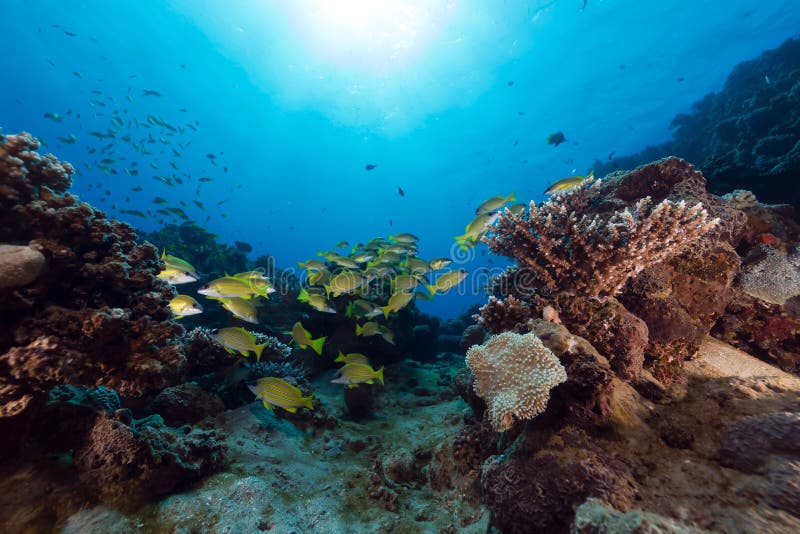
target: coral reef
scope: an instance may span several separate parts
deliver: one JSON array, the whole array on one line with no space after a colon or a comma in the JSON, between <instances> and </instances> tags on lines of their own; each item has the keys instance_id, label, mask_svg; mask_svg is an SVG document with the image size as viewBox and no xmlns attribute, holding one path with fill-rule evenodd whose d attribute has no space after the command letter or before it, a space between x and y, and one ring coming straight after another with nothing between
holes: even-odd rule
<instances>
[{"instance_id":1,"label":"coral reef","mask_svg":"<svg viewBox=\"0 0 800 534\"><path fill-rule=\"evenodd\" d=\"M146 398L179 381L184 370L185 359L178 340L183 328L169 320L168 301L173 294L172 288L155 278L160 264L153 246L136 244L134 231L126 224L107 220L103 214L67 193L72 168L49 155L42 156L35 152L39 145L29 134L0 137L0 242L30 244L47 260L48 270L25 287L0 289L0 313L4 326L0 336L0 404L5 405L2 413L19 413L11 408L30 396L30 416L53 387L62 384L105 386L114 389L131 402Z\"/></svg>"},{"instance_id":2,"label":"coral reef","mask_svg":"<svg viewBox=\"0 0 800 534\"><path fill-rule=\"evenodd\" d=\"M246 253L238 247L216 242L217 236L205 229L192 222L187 221L179 225L171 224L164 226L160 230L143 235L142 239L155 245L159 251L164 250L189 262L207 277L222 276L226 273L236 273L246 271L248 263Z\"/></svg>"},{"instance_id":3,"label":"coral reef","mask_svg":"<svg viewBox=\"0 0 800 534\"><path fill-rule=\"evenodd\" d=\"M518 215L506 210L498 219L492 235L486 241L493 252L516 259L521 268L532 270L539 284L549 290L593 297L612 296L618 293L627 280L645 268L677 254L716 225L718 221L710 218L700 203L690 206L684 201L663 200L653 208L650 197L641 198L631 207L605 214L592 215L586 212L587 206L599 202L601 193L600 181L587 181L582 184L537 206L531 202L529 210Z\"/></svg>"},{"instance_id":4,"label":"coral reef","mask_svg":"<svg viewBox=\"0 0 800 534\"><path fill-rule=\"evenodd\" d=\"M195 384L187 383L166 388L158 394L150 405L149 410L161 416L167 425L177 427L187 424L193 424L209 417L213 417L220 413L224 410L224 404L219 398L207 392Z\"/></svg>"},{"instance_id":5,"label":"coral reef","mask_svg":"<svg viewBox=\"0 0 800 534\"><path fill-rule=\"evenodd\" d=\"M726 308L724 316L715 324L712 334L717 337L789 372L800 374L800 311L797 298L790 300L786 307L761 301L737 290Z\"/></svg>"},{"instance_id":6,"label":"coral reef","mask_svg":"<svg viewBox=\"0 0 800 534\"><path fill-rule=\"evenodd\" d=\"M156 416L126 424L107 416L100 416L89 433L85 442L75 449L74 462L82 482L97 492L101 500L124 511L133 511L146 502L170 492L181 484L196 480L218 469L224 456L215 432L194 430L187 433L164 426L162 418Z\"/></svg>"},{"instance_id":7,"label":"coral reef","mask_svg":"<svg viewBox=\"0 0 800 534\"><path fill-rule=\"evenodd\" d=\"M567 377L565 370L553 353L543 345L540 339L534 334L523 335L507 332L492 337L483 345L473 346L467 352L466 361L475 376L474 388L477 394L487 402L490 421L494 429L499 432L507 430L516 422L520 420L532 419L545 410L552 388L565 381Z\"/></svg>"},{"instance_id":8,"label":"coral reef","mask_svg":"<svg viewBox=\"0 0 800 534\"><path fill-rule=\"evenodd\" d=\"M747 215L723 200L705 192L705 178L689 164L677 158L668 158L630 171L612 174L599 182L584 183L579 189L556 196L530 213L534 221L508 213L502 216L489 243L494 249L518 260L518 265L507 270L490 284L495 294L480 311L478 322L493 331L528 331L527 322L547 310L578 335L585 337L608 359L618 376L637 382L644 367L669 382L677 376L683 361L691 356L725 310L741 260L734 250L746 232ZM608 249L605 239L622 239L626 245ZM622 220L628 221L617 235L616 224ZM648 228L656 232L646 247ZM644 208L657 201L660 210ZM642 249L626 248L639 241ZM670 237L677 231L680 239ZM693 229L683 229L684 222ZM674 215L673 223L665 220Z\"/></svg>"},{"instance_id":9,"label":"coral reef","mask_svg":"<svg viewBox=\"0 0 800 534\"><path fill-rule=\"evenodd\" d=\"M640 154L617 158L609 162L596 160L593 167L599 175L621 168L631 168L649 161L670 155L682 157L700 166L709 181L711 191L720 194L736 189L750 189L759 198L769 202L787 202L800 208L800 190L795 183L800 171L800 69L800 39L789 39L776 49L764 52L760 57L741 63L734 68L721 91L707 95L693 105L691 114L679 114L672 120L673 139L663 144L646 148Z\"/></svg>"}]
</instances>

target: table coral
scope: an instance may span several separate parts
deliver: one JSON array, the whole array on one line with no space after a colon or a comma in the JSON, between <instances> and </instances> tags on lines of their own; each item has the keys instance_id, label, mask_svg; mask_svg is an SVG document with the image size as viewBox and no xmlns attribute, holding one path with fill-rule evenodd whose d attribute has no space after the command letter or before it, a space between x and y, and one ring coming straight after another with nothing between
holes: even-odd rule
<instances>
[{"instance_id":1,"label":"table coral","mask_svg":"<svg viewBox=\"0 0 800 534\"><path fill-rule=\"evenodd\" d=\"M507 332L491 337L487 343L471 347L467 352L466 361L475 376L475 392L487 402L489 415L493 428L499 432L507 431L517 420L532 419L545 410L551 389L567 379L566 371L557 358L541 341L534 333L523 335Z\"/></svg>"},{"instance_id":2,"label":"table coral","mask_svg":"<svg viewBox=\"0 0 800 534\"><path fill-rule=\"evenodd\" d=\"M688 205L685 201L664 200L653 207L650 197L641 198L632 206L606 214L588 214L586 208L601 201L600 181L588 182L536 206L532 201L527 212L519 215L507 210L499 217L492 236L486 240L493 252L516 259L522 267L534 271L540 284L552 290L597 297L617 294L627 280L647 267L677 254L716 225L719 221L710 218L701 204Z\"/></svg>"}]
</instances>

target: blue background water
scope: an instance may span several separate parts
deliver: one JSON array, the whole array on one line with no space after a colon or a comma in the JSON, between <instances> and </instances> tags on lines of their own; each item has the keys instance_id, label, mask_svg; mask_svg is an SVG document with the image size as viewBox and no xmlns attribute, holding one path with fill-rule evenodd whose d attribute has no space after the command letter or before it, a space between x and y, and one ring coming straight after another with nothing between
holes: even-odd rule
<instances>
[{"instance_id":1,"label":"blue background water","mask_svg":"<svg viewBox=\"0 0 800 534\"><path fill-rule=\"evenodd\" d=\"M720 89L731 67L795 35L800 27L800 2L792 0L689 1L587 0L530 1L386 0L308 0L280 2L276 0L69 1L3 0L0 30L4 43L1 56L0 123L6 133L26 130L42 138L50 151L81 169L73 188L82 198L147 231L160 226L112 209L156 210L152 197L187 201L189 216L227 241L243 240L254 244L255 254L272 253L280 266L290 266L343 239L354 242L405 230L421 237L421 255L427 259L451 255L452 237L462 232L477 205L486 198L515 191L521 200L541 200L543 189L553 180L587 169L593 159L632 152L668 138L670 119L708 92ZM486 298L476 289L420 304L424 310L449 317ZM465 264L473 273L494 267L481 245ZM114 110L125 121L114 139L96 140L88 131L108 131ZM142 126L151 114L185 130L181 135ZM135 142L154 135L144 155L119 139L129 133ZM545 143L546 135L562 129L569 141L556 148ZM151 176L174 174L185 184L170 188ZM104 174L94 163L107 156L117 174ZM66 118L58 123L42 116L52 111ZM78 139L71 145L56 140L72 134ZM200 176L214 177L214 182L198 184ZM142 96L145 89L157 91L162 96ZM205 212L190 201L202 201Z\"/></svg>"}]
</instances>

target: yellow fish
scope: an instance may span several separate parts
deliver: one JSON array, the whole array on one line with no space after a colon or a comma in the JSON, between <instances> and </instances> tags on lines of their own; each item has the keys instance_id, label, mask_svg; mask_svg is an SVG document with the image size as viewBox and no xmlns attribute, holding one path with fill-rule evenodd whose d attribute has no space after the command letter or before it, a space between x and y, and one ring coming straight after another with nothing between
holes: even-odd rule
<instances>
[{"instance_id":1,"label":"yellow fish","mask_svg":"<svg viewBox=\"0 0 800 534\"><path fill-rule=\"evenodd\" d=\"M212 298L231 298L235 297L244 298L252 298L255 294L249 283L242 280L230 277L224 277L213 280L206 285L200 288L197 292L202 295Z\"/></svg>"},{"instance_id":2,"label":"yellow fish","mask_svg":"<svg viewBox=\"0 0 800 534\"><path fill-rule=\"evenodd\" d=\"M167 282L170 284L175 285L196 282L198 278L190 272L181 270L174 268L168 267L157 274L158 278Z\"/></svg>"},{"instance_id":3,"label":"yellow fish","mask_svg":"<svg viewBox=\"0 0 800 534\"><path fill-rule=\"evenodd\" d=\"M402 291L413 290L419 285L420 281L416 276L412 275L397 275L392 281L392 287L394 291Z\"/></svg>"},{"instance_id":4,"label":"yellow fish","mask_svg":"<svg viewBox=\"0 0 800 534\"><path fill-rule=\"evenodd\" d=\"M376 371L370 366L366 364L354 363L348 363L339 370L336 376L330 383L346 384L350 388L355 387L362 383L373 384L376 379L384 386L384 381L383 372L384 368L382 367Z\"/></svg>"},{"instance_id":5,"label":"yellow fish","mask_svg":"<svg viewBox=\"0 0 800 534\"><path fill-rule=\"evenodd\" d=\"M299 389L282 379L274 377L264 377L259 380L255 386L248 386L251 391L255 394L257 398L261 399L265 408L271 411L275 406L280 407L291 413L296 413L298 408L307 408L313 411L313 395L304 397Z\"/></svg>"},{"instance_id":6,"label":"yellow fish","mask_svg":"<svg viewBox=\"0 0 800 534\"><path fill-rule=\"evenodd\" d=\"M165 249L160 257L161 261L165 263L166 267L186 272L192 275L197 279L199 279L196 269L188 262L175 256L167 254Z\"/></svg>"},{"instance_id":7,"label":"yellow fish","mask_svg":"<svg viewBox=\"0 0 800 534\"><path fill-rule=\"evenodd\" d=\"M439 270L444 268L448 266L453 260L446 258L437 258L429 262L430 268L435 271L435 270Z\"/></svg>"},{"instance_id":8,"label":"yellow fish","mask_svg":"<svg viewBox=\"0 0 800 534\"><path fill-rule=\"evenodd\" d=\"M321 270L326 268L326 263L320 260L312 259L305 262L298 262L297 265L301 268L303 268L309 271L316 271Z\"/></svg>"},{"instance_id":9,"label":"yellow fish","mask_svg":"<svg viewBox=\"0 0 800 534\"><path fill-rule=\"evenodd\" d=\"M363 276L359 273L346 271L336 275L330 281L325 287L327 293L331 294L335 297L339 296L343 294L351 293L357 289L363 284L364 280Z\"/></svg>"},{"instance_id":10,"label":"yellow fish","mask_svg":"<svg viewBox=\"0 0 800 534\"><path fill-rule=\"evenodd\" d=\"M180 319L186 316L199 314L203 312L203 308L193 297L186 295L181 295L179 294L168 303L170 309L177 319Z\"/></svg>"},{"instance_id":11,"label":"yellow fish","mask_svg":"<svg viewBox=\"0 0 800 534\"><path fill-rule=\"evenodd\" d=\"M515 193L512 193L506 197L496 196L491 198L483 202L476 210L476 215L480 215L496 211L498 210L507 203L516 201Z\"/></svg>"},{"instance_id":12,"label":"yellow fish","mask_svg":"<svg viewBox=\"0 0 800 534\"><path fill-rule=\"evenodd\" d=\"M437 292L444 293L453 287L457 286L460 282L464 280L468 274L466 270L460 269L462 270L454 270L448 271L439 276L434 284L426 285L426 287L431 295L434 296Z\"/></svg>"},{"instance_id":13,"label":"yellow fish","mask_svg":"<svg viewBox=\"0 0 800 534\"><path fill-rule=\"evenodd\" d=\"M328 313L336 313L336 309L332 305L325 295L307 291L305 288L301 288L300 293L298 296L298 300L306 303L318 311Z\"/></svg>"},{"instance_id":14,"label":"yellow fish","mask_svg":"<svg viewBox=\"0 0 800 534\"><path fill-rule=\"evenodd\" d=\"M296 344L301 348L311 347L318 355L321 355L323 345L327 337L322 337L315 339L312 338L310 332L304 328L298 320L293 326L291 334Z\"/></svg>"},{"instance_id":15,"label":"yellow fish","mask_svg":"<svg viewBox=\"0 0 800 534\"><path fill-rule=\"evenodd\" d=\"M459 236L455 237L460 249L465 250L478 243L483 236L487 233L499 216L499 212L485 213L478 216L466 226L465 233Z\"/></svg>"},{"instance_id":16,"label":"yellow fish","mask_svg":"<svg viewBox=\"0 0 800 534\"><path fill-rule=\"evenodd\" d=\"M231 353L238 353L246 357L252 352L256 355L257 361L259 361L262 353L267 344L257 344L257 340L255 335L240 327L220 328L209 336Z\"/></svg>"},{"instance_id":17,"label":"yellow fish","mask_svg":"<svg viewBox=\"0 0 800 534\"><path fill-rule=\"evenodd\" d=\"M343 354L340 350L338 355L334 362L347 364L350 363L358 363L366 365L370 365L369 364L368 358L364 355L360 353L353 353Z\"/></svg>"},{"instance_id":18,"label":"yellow fish","mask_svg":"<svg viewBox=\"0 0 800 534\"><path fill-rule=\"evenodd\" d=\"M218 299L224 308L234 315L236 317L240 319L254 324L258 324L258 320L256 308L251 301L238 297L230 297Z\"/></svg>"},{"instance_id":19,"label":"yellow fish","mask_svg":"<svg viewBox=\"0 0 800 534\"><path fill-rule=\"evenodd\" d=\"M413 234L407 233L398 233L400 234L392 235L388 236L390 240L396 243L409 244L414 244L418 242L419 238Z\"/></svg>"},{"instance_id":20,"label":"yellow fish","mask_svg":"<svg viewBox=\"0 0 800 534\"><path fill-rule=\"evenodd\" d=\"M380 308L383 313L385 318L388 319L389 313L393 311L396 312L409 304L413 299L416 294L412 291L397 290L390 298L386 306Z\"/></svg>"},{"instance_id":21,"label":"yellow fish","mask_svg":"<svg viewBox=\"0 0 800 534\"><path fill-rule=\"evenodd\" d=\"M356 324L355 328L355 332L357 336L367 337L376 335L380 335L383 339L389 343L394 344L394 333L386 327L383 327L376 322L370 321L362 325Z\"/></svg>"},{"instance_id":22,"label":"yellow fish","mask_svg":"<svg viewBox=\"0 0 800 534\"><path fill-rule=\"evenodd\" d=\"M550 195L569 190L579 185L585 181L594 179L593 170L587 176L579 175L569 177L559 180L552 184L545 190L544 195Z\"/></svg>"}]
</instances>

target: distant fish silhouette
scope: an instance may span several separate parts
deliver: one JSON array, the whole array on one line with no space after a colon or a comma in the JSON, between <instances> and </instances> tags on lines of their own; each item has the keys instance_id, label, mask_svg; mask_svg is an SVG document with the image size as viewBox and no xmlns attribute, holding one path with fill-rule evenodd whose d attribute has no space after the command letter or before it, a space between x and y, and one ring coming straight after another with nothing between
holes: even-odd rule
<instances>
[{"instance_id":1,"label":"distant fish silhouette","mask_svg":"<svg viewBox=\"0 0 800 534\"><path fill-rule=\"evenodd\" d=\"M562 131L558 131L547 136L546 140L548 144L551 144L557 147L559 144L564 143L566 139Z\"/></svg>"},{"instance_id":2,"label":"distant fish silhouette","mask_svg":"<svg viewBox=\"0 0 800 534\"><path fill-rule=\"evenodd\" d=\"M402 187L398 187L398 194L402 197L406 196L405 195L405 193Z\"/></svg>"},{"instance_id":3,"label":"distant fish silhouette","mask_svg":"<svg viewBox=\"0 0 800 534\"><path fill-rule=\"evenodd\" d=\"M365 165L365 171L370 171L376 168L378 166L375 164L369 164Z\"/></svg>"}]
</instances>

